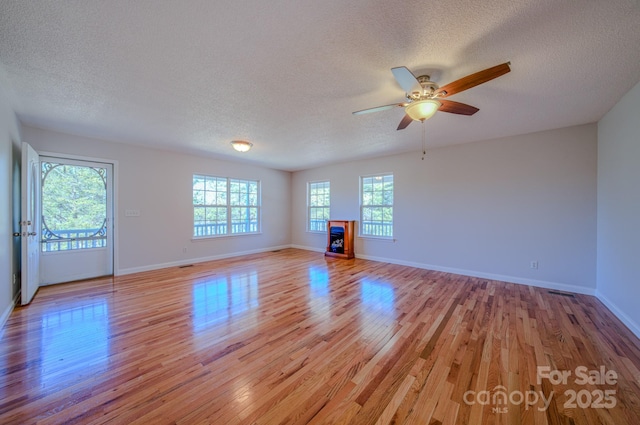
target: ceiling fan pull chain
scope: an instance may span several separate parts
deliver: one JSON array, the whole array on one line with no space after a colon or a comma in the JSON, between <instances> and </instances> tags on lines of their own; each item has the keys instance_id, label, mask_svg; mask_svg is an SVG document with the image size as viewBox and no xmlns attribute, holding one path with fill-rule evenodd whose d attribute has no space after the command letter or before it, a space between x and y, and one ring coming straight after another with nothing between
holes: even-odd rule
<instances>
[{"instance_id":1,"label":"ceiling fan pull chain","mask_svg":"<svg viewBox=\"0 0 640 425\"><path fill-rule=\"evenodd\" d=\"M425 123L423 120L422 123L422 160L424 160L426 153L426 130Z\"/></svg>"}]
</instances>

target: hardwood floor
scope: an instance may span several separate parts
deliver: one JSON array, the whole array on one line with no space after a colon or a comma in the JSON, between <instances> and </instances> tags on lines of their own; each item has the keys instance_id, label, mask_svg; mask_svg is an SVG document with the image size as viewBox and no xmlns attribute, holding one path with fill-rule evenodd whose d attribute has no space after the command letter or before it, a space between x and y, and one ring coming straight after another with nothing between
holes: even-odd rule
<instances>
[{"instance_id":1,"label":"hardwood floor","mask_svg":"<svg viewBox=\"0 0 640 425\"><path fill-rule=\"evenodd\" d=\"M640 342L596 298L364 260L325 259L320 253L289 249L281 251L137 274L41 288L31 305L13 311L0 339L0 424L114 423L119 424L294 424L640 424Z\"/></svg>"}]
</instances>

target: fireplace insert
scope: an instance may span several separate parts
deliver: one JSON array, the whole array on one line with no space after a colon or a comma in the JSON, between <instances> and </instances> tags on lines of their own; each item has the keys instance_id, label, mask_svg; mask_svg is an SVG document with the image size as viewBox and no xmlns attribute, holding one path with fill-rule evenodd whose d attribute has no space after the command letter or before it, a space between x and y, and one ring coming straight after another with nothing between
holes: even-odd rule
<instances>
[{"instance_id":1,"label":"fireplace insert","mask_svg":"<svg viewBox=\"0 0 640 425\"><path fill-rule=\"evenodd\" d=\"M344 227L332 226L334 227L330 227L330 247L331 251L335 253L339 253L344 254Z\"/></svg>"}]
</instances>

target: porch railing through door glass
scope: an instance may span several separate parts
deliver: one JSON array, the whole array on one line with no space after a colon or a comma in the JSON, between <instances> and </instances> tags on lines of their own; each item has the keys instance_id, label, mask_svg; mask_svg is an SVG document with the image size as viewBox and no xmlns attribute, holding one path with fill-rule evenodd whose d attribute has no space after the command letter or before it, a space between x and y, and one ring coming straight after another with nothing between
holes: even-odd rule
<instances>
[{"instance_id":1,"label":"porch railing through door glass","mask_svg":"<svg viewBox=\"0 0 640 425\"><path fill-rule=\"evenodd\" d=\"M106 235L100 235L102 229L70 229L68 230L55 230L56 238L50 239L42 240L42 252L49 252L95 248L102 248L106 246Z\"/></svg>"}]
</instances>

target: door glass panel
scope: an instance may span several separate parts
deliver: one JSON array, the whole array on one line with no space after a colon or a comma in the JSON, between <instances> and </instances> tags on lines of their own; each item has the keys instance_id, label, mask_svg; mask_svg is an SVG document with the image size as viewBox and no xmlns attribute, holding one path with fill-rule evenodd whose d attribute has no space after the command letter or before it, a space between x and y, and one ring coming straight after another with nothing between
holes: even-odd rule
<instances>
[{"instance_id":1,"label":"door glass panel","mask_svg":"<svg viewBox=\"0 0 640 425\"><path fill-rule=\"evenodd\" d=\"M105 168L47 162L42 161L42 236L41 247L43 252L99 248L105 247L107 240L107 193L106 189L107 169Z\"/></svg>"}]
</instances>

